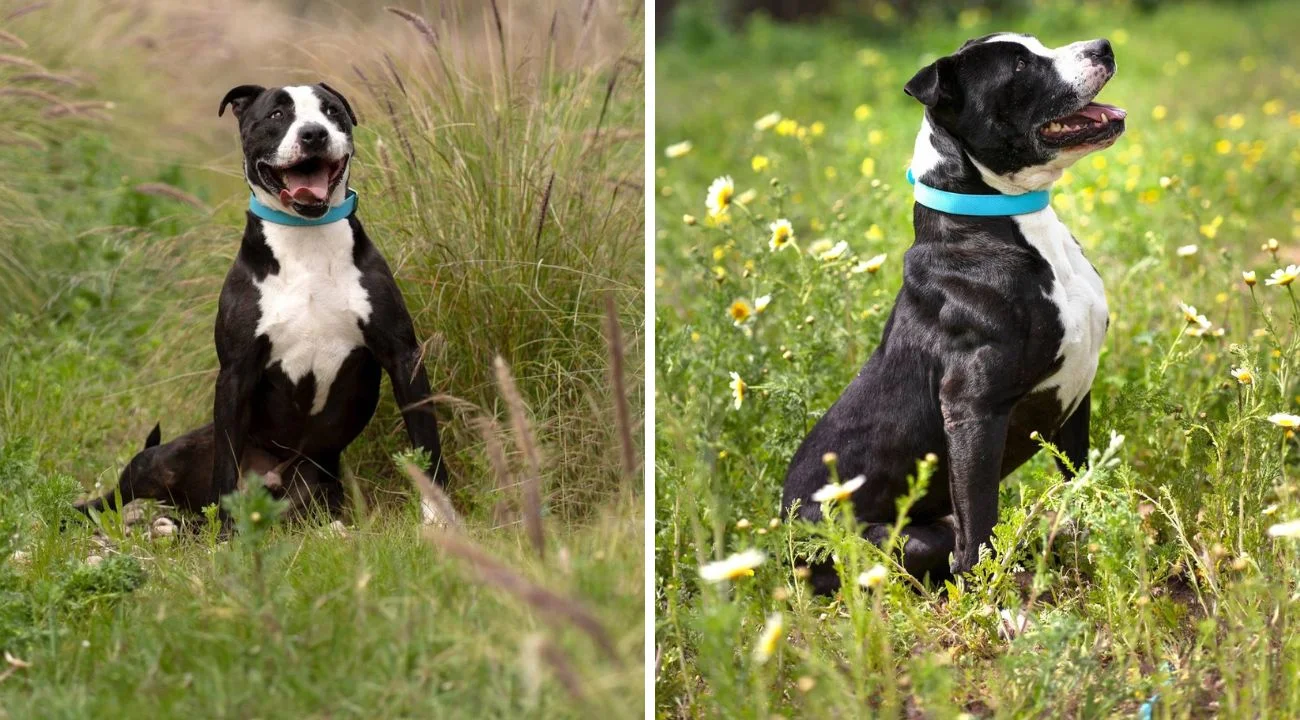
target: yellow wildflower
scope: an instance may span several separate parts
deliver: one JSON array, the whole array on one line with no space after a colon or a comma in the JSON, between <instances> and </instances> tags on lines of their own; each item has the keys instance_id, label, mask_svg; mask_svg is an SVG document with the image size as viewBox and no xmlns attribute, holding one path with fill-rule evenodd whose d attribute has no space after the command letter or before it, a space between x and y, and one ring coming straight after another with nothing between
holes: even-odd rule
<instances>
[{"instance_id":1,"label":"yellow wildflower","mask_svg":"<svg viewBox=\"0 0 1300 720\"><path fill-rule=\"evenodd\" d=\"M754 129L760 131L764 131L776 126L781 119L781 115L777 112L773 112L763 116L754 122Z\"/></svg>"},{"instance_id":2,"label":"yellow wildflower","mask_svg":"<svg viewBox=\"0 0 1300 720\"><path fill-rule=\"evenodd\" d=\"M888 572L884 565L877 564L868 570L860 574L858 578L858 584L864 588L873 589L882 585L887 578Z\"/></svg>"},{"instance_id":3,"label":"yellow wildflower","mask_svg":"<svg viewBox=\"0 0 1300 720\"><path fill-rule=\"evenodd\" d=\"M1276 524L1269 527L1267 532L1270 536L1277 537L1284 537L1293 538L1300 537L1300 519L1290 521Z\"/></svg>"},{"instance_id":4,"label":"yellow wildflower","mask_svg":"<svg viewBox=\"0 0 1300 720\"><path fill-rule=\"evenodd\" d=\"M769 247L771 251L778 251L783 249L792 243L794 239L794 232L791 223L786 219L782 218L775 221L769 226L772 234L769 240Z\"/></svg>"},{"instance_id":5,"label":"yellow wildflower","mask_svg":"<svg viewBox=\"0 0 1300 720\"><path fill-rule=\"evenodd\" d=\"M1223 221L1223 217L1220 215L1214 218L1210 223L1201 225L1199 229L1201 234L1210 239L1214 239Z\"/></svg>"},{"instance_id":6,"label":"yellow wildflower","mask_svg":"<svg viewBox=\"0 0 1300 720\"><path fill-rule=\"evenodd\" d=\"M693 146L690 141L685 141L670 145L665 148L665 155L669 158L673 159L681 157L687 154L692 150Z\"/></svg>"},{"instance_id":7,"label":"yellow wildflower","mask_svg":"<svg viewBox=\"0 0 1300 720\"><path fill-rule=\"evenodd\" d=\"M733 399L733 408L737 410L740 409L743 403L746 391L748 386L740 376L735 372L729 372L731 379L729 386Z\"/></svg>"},{"instance_id":8,"label":"yellow wildflower","mask_svg":"<svg viewBox=\"0 0 1300 720\"><path fill-rule=\"evenodd\" d=\"M812 494L811 500L821 503L828 502L836 502L848 499L852 493L862 486L865 482L865 476L860 475L843 483L829 483Z\"/></svg>"},{"instance_id":9,"label":"yellow wildflower","mask_svg":"<svg viewBox=\"0 0 1300 720\"><path fill-rule=\"evenodd\" d=\"M706 205L709 211L709 215L716 218L727 214L735 192L734 182L730 176L722 176L714 180L708 189L706 199Z\"/></svg>"},{"instance_id":10,"label":"yellow wildflower","mask_svg":"<svg viewBox=\"0 0 1300 720\"><path fill-rule=\"evenodd\" d=\"M754 576L754 570L763 563L766 557L762 551L751 549L730 556L722 560L707 564L699 568L700 578L708 582L720 582L726 580L732 580Z\"/></svg>"},{"instance_id":11,"label":"yellow wildflower","mask_svg":"<svg viewBox=\"0 0 1300 720\"><path fill-rule=\"evenodd\" d=\"M1291 285L1300 275L1300 265L1293 264L1284 268L1280 268L1274 271L1265 281L1265 285L1273 285L1285 287Z\"/></svg>"},{"instance_id":12,"label":"yellow wildflower","mask_svg":"<svg viewBox=\"0 0 1300 720\"><path fill-rule=\"evenodd\" d=\"M841 240L829 248L817 253L817 257L823 261L830 262L841 258L848 250L848 245L846 241Z\"/></svg>"},{"instance_id":13,"label":"yellow wildflower","mask_svg":"<svg viewBox=\"0 0 1300 720\"><path fill-rule=\"evenodd\" d=\"M860 261L851 268L851 272L856 273L860 273L865 272L874 274L879 271L887 257L887 254L880 254L868 259Z\"/></svg>"},{"instance_id":14,"label":"yellow wildflower","mask_svg":"<svg viewBox=\"0 0 1300 720\"><path fill-rule=\"evenodd\" d=\"M756 661L761 664L766 662L774 653L783 632L783 616L779 612L768 615L763 631L755 648L754 655Z\"/></svg>"},{"instance_id":15,"label":"yellow wildflower","mask_svg":"<svg viewBox=\"0 0 1300 720\"><path fill-rule=\"evenodd\" d=\"M1268 421L1280 427L1288 430L1293 429L1300 428L1300 415L1284 413L1276 413L1268 416Z\"/></svg>"},{"instance_id":16,"label":"yellow wildflower","mask_svg":"<svg viewBox=\"0 0 1300 720\"><path fill-rule=\"evenodd\" d=\"M753 314L753 308L748 302L742 299L738 299L733 302L729 308L728 314L732 319L735 326L739 327L749 320Z\"/></svg>"}]
</instances>

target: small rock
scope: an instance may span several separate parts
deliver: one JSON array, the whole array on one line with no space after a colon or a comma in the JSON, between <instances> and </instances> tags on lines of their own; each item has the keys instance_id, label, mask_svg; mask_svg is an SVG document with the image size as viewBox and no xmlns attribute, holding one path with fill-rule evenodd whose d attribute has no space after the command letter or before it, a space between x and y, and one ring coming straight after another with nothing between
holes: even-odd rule
<instances>
[{"instance_id":1,"label":"small rock","mask_svg":"<svg viewBox=\"0 0 1300 720\"><path fill-rule=\"evenodd\" d=\"M92 554L86 558L86 564L92 567L97 567L103 562L104 558L101 556L96 554Z\"/></svg>"},{"instance_id":2,"label":"small rock","mask_svg":"<svg viewBox=\"0 0 1300 720\"><path fill-rule=\"evenodd\" d=\"M11 560L17 565L25 566L30 565L31 559L30 553L20 550L19 550L12 553Z\"/></svg>"},{"instance_id":3,"label":"small rock","mask_svg":"<svg viewBox=\"0 0 1300 720\"><path fill-rule=\"evenodd\" d=\"M158 517L153 523L151 529L151 537L168 537L176 534L176 524L170 518L164 517Z\"/></svg>"},{"instance_id":4,"label":"small rock","mask_svg":"<svg viewBox=\"0 0 1300 720\"><path fill-rule=\"evenodd\" d=\"M345 525L341 520L335 520L328 526L328 530L334 535L338 537L345 538L349 536Z\"/></svg>"}]
</instances>

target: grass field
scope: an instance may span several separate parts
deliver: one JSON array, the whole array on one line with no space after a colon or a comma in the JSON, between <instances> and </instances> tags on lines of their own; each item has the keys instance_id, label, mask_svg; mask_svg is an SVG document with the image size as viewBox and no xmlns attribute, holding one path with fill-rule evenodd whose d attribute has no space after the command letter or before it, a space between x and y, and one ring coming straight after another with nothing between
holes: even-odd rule
<instances>
[{"instance_id":1,"label":"grass field","mask_svg":"<svg viewBox=\"0 0 1300 720\"><path fill-rule=\"evenodd\" d=\"M643 706L643 498L639 467L643 373L643 125L642 8L631 2L402 4L414 16L385 12L384 3L302 3L57 0L0 6L0 428L0 717L457 717L639 715ZM389 389L371 426L343 458L354 502L342 533L322 521L282 524L265 496L251 493L234 511L244 530L227 541L197 518L169 537L106 515L93 528L70 511L80 493L108 488L158 420L166 440L210 419L216 362L211 339L217 292L238 247L246 198L235 121L215 116L221 95L238 83L277 85L324 80L345 92L361 117L352 180L360 196L360 217L394 269L425 344L451 474L450 493L467 531L421 533L416 491L394 458L408 443ZM540 518L546 545L540 554L520 529L522 518ZM493 369L499 354L519 387L513 403ZM610 348L606 303L621 327L622 346ZM615 352L625 360L620 384L610 368ZM526 486L539 486L540 503L527 502Z\"/></svg>"},{"instance_id":2,"label":"grass field","mask_svg":"<svg viewBox=\"0 0 1300 720\"><path fill-rule=\"evenodd\" d=\"M1293 38L1300 16L1289 3L1172 4L1147 15L1125 4L1046 2L1024 17L994 18L981 11L865 35L850 24L779 26L758 20L737 35L716 29L700 4L687 5L656 57L656 368L656 706L663 717L1295 717L1300 714L1300 526L1296 435L1267 418L1299 411L1300 310L1296 286L1265 283L1274 271L1300 261L1300 53ZM1037 34L1050 46L1105 35L1115 46L1120 72L1099 98L1129 110L1128 132L1115 146L1076 165L1056 187L1053 203L1105 280L1112 320L1093 391L1092 470L1072 482L1063 481L1045 451L1003 483L993 554L947 593L906 583L892 555L866 544L845 526L792 527L778 516L785 465L816 418L831 404L873 350L900 284L902 255L912 241L911 194L903 176L922 111L901 89L916 69L970 37L1008 29ZM792 575L792 556L813 548L836 552L847 588L833 599L813 597ZM700 579L701 566L750 548L767 556L752 576L715 584ZM735 197L724 222L709 217L705 191L722 175L735 179ZM770 250L770 224L788 219L797 249ZM853 580L878 564L863 586Z\"/></svg>"}]
</instances>

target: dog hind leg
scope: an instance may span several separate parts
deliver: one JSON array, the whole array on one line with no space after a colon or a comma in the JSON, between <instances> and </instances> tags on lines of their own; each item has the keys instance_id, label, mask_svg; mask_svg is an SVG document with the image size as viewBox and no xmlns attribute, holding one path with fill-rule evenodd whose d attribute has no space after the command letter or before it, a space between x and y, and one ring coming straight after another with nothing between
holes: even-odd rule
<instances>
[{"instance_id":1,"label":"dog hind leg","mask_svg":"<svg viewBox=\"0 0 1300 720\"><path fill-rule=\"evenodd\" d=\"M899 534L906 540L903 544L903 565L909 574L923 581L928 578L931 583L936 584L952 578L948 559L955 549L956 540L955 529L948 517L933 522L906 525ZM839 576L831 560L807 564L809 582L815 594L831 595L841 587ZM884 546L892 530L892 524L871 523L863 533L864 539L878 546Z\"/></svg>"},{"instance_id":2,"label":"dog hind leg","mask_svg":"<svg viewBox=\"0 0 1300 720\"><path fill-rule=\"evenodd\" d=\"M902 563L907 572L918 579L926 579L927 575L933 584L950 578L949 557L955 550L956 542L955 529L949 519L944 518L930 523L905 525L899 535L905 539L902 549ZM893 525L871 524L864 533L864 538L881 547L887 541Z\"/></svg>"}]
</instances>

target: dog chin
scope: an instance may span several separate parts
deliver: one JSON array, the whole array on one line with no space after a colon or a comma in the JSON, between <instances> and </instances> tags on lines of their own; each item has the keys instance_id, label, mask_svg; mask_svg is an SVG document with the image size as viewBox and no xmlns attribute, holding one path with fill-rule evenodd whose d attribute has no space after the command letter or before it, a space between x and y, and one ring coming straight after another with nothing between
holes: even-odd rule
<instances>
[{"instance_id":1,"label":"dog chin","mask_svg":"<svg viewBox=\"0 0 1300 720\"><path fill-rule=\"evenodd\" d=\"M306 218L314 219L322 216L329 210L330 204L326 202L311 204L303 204L295 202L290 204L294 212Z\"/></svg>"}]
</instances>

